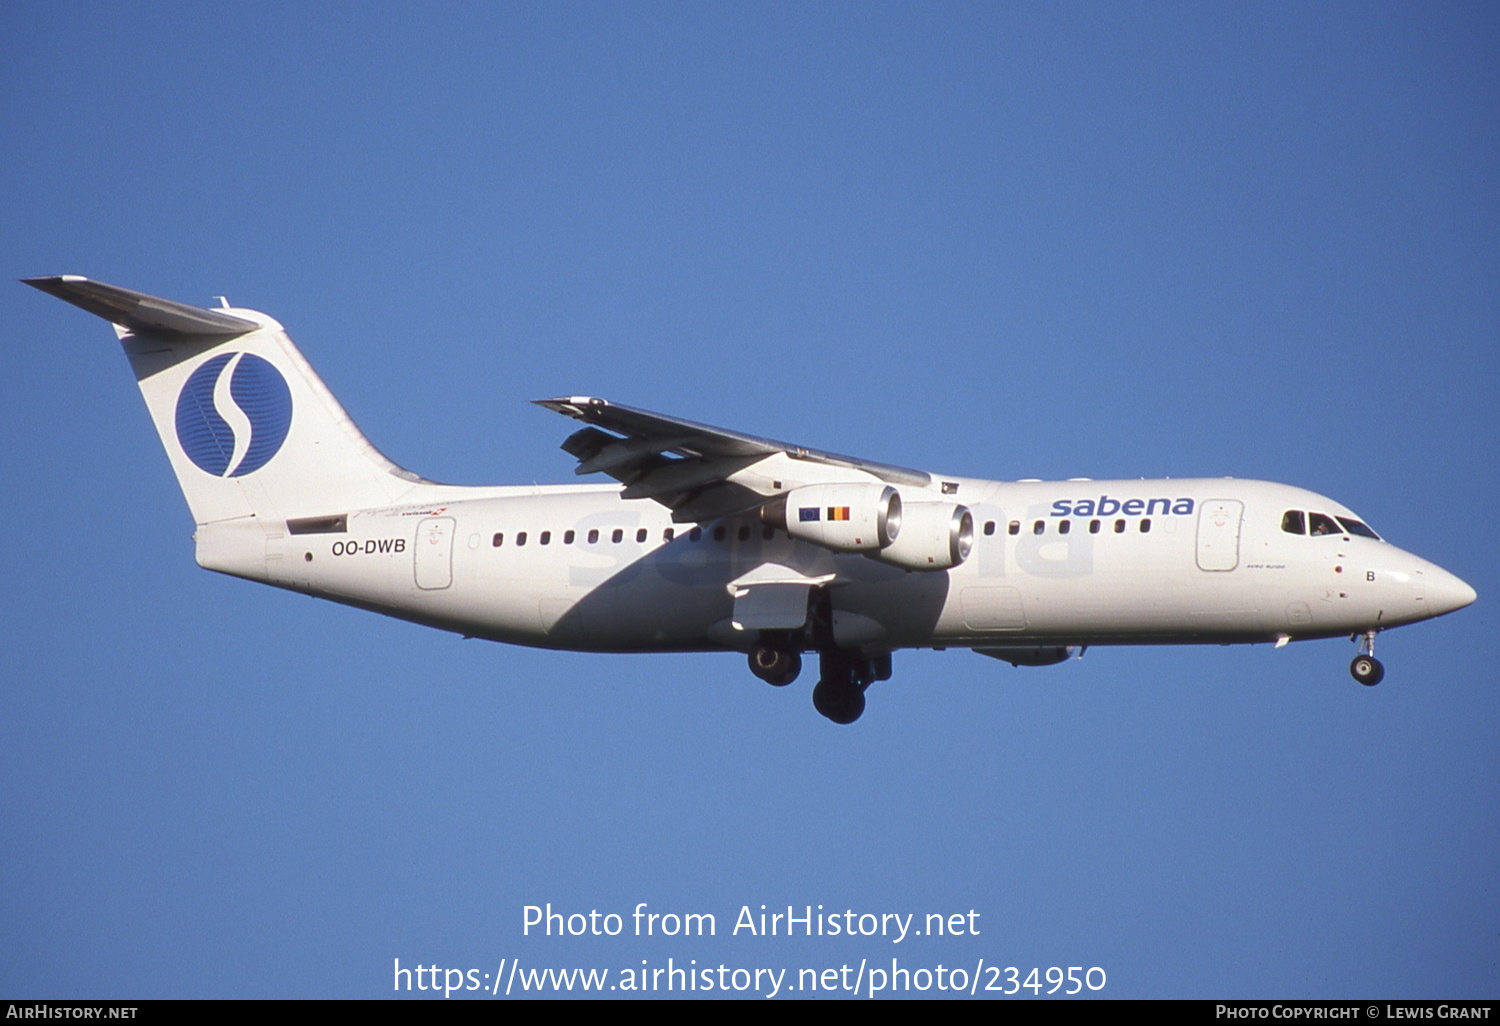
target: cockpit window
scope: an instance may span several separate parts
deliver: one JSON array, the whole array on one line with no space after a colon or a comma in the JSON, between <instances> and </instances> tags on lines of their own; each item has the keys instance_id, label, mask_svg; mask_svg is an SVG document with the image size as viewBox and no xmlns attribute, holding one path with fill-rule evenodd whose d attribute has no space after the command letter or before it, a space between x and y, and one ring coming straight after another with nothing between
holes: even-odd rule
<instances>
[{"instance_id":1,"label":"cockpit window","mask_svg":"<svg viewBox=\"0 0 1500 1026\"><path fill-rule=\"evenodd\" d=\"M1287 533L1302 535L1306 533L1304 514L1301 510L1289 510L1284 513L1281 525L1282 530Z\"/></svg>"},{"instance_id":2,"label":"cockpit window","mask_svg":"<svg viewBox=\"0 0 1500 1026\"><path fill-rule=\"evenodd\" d=\"M1342 533L1341 527L1329 516L1321 513L1313 512L1309 514L1309 534L1313 536L1322 536Z\"/></svg>"},{"instance_id":3,"label":"cockpit window","mask_svg":"<svg viewBox=\"0 0 1500 1026\"><path fill-rule=\"evenodd\" d=\"M1337 520L1345 529L1348 533L1379 540L1379 536L1364 523L1354 518L1339 516Z\"/></svg>"}]
</instances>

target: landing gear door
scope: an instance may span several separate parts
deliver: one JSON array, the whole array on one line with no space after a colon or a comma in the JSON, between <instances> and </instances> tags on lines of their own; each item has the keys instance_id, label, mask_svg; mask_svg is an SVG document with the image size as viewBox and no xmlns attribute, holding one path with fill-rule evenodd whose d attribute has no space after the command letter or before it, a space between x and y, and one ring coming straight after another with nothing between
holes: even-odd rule
<instances>
[{"instance_id":1,"label":"landing gear door","mask_svg":"<svg viewBox=\"0 0 1500 1026\"><path fill-rule=\"evenodd\" d=\"M1197 565L1204 571L1233 571L1238 565L1240 531L1244 504L1237 500L1206 500L1200 504L1197 533Z\"/></svg>"},{"instance_id":2,"label":"landing gear door","mask_svg":"<svg viewBox=\"0 0 1500 1026\"><path fill-rule=\"evenodd\" d=\"M813 588L826 584L834 578L834 573L809 576L789 567L767 562L727 584L727 590L734 601L732 625L736 631L763 630L796 630L804 626L808 620L810 595Z\"/></svg>"},{"instance_id":3,"label":"landing gear door","mask_svg":"<svg viewBox=\"0 0 1500 1026\"><path fill-rule=\"evenodd\" d=\"M802 628L807 621L810 589L806 584L762 584L741 589L734 599L732 626L737 630L793 630Z\"/></svg>"},{"instance_id":4,"label":"landing gear door","mask_svg":"<svg viewBox=\"0 0 1500 1026\"><path fill-rule=\"evenodd\" d=\"M438 590L448 588L452 582L452 555L455 520L450 517L433 517L421 521L418 526L414 553L415 567L415 583L420 590Z\"/></svg>"}]
</instances>

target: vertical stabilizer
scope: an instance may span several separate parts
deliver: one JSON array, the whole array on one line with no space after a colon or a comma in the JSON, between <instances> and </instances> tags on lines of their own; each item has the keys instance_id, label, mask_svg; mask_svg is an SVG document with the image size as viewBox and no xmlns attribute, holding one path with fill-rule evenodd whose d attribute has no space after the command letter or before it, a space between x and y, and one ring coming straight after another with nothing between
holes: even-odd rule
<instances>
[{"instance_id":1,"label":"vertical stabilizer","mask_svg":"<svg viewBox=\"0 0 1500 1026\"><path fill-rule=\"evenodd\" d=\"M394 503L422 480L394 465L367 441L273 317L245 309L206 310L74 276L22 279L27 283L113 323L195 521L201 525L243 516L276 521Z\"/></svg>"}]
</instances>

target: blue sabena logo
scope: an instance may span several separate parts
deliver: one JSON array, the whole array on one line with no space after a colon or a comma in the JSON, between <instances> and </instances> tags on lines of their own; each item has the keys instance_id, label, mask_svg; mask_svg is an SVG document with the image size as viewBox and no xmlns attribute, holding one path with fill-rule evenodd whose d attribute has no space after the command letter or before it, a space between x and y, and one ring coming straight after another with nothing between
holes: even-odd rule
<instances>
[{"instance_id":1,"label":"blue sabena logo","mask_svg":"<svg viewBox=\"0 0 1500 1026\"><path fill-rule=\"evenodd\" d=\"M190 376L179 394L175 417L176 436L189 459L202 470L217 477L236 477L249 474L265 465L282 448L291 424L292 406L290 391L282 374L268 361L251 353L225 353L208 360Z\"/></svg>"}]
</instances>

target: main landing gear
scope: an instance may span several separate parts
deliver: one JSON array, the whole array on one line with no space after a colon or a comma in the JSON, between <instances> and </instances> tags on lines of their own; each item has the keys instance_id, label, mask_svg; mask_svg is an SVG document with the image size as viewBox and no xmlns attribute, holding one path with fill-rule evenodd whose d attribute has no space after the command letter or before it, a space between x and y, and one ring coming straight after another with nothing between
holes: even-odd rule
<instances>
[{"instance_id":1,"label":"main landing gear","mask_svg":"<svg viewBox=\"0 0 1500 1026\"><path fill-rule=\"evenodd\" d=\"M813 704L819 713L836 723L847 724L858 720L865 708L865 690L873 681L890 679L892 658L888 652L871 656L857 651L838 649L828 649L819 653L820 679L812 692ZM749 652L749 665L753 674L774 686L784 686L796 679L802 669L802 656L793 638L767 634Z\"/></svg>"},{"instance_id":2,"label":"main landing gear","mask_svg":"<svg viewBox=\"0 0 1500 1026\"><path fill-rule=\"evenodd\" d=\"M762 639L749 652L749 667L756 676L774 686L784 686L793 682L800 673L802 666L801 653L785 639Z\"/></svg>"},{"instance_id":3,"label":"main landing gear","mask_svg":"<svg viewBox=\"0 0 1500 1026\"><path fill-rule=\"evenodd\" d=\"M793 630L763 630L748 656L750 670L759 678L777 687L788 685L800 674L804 649L819 652L819 680L812 692L813 706L821 714L836 723L848 724L857 720L865 710L865 690L873 681L889 679L893 670L890 652L869 654L856 650L837 647L834 638L831 600L826 589L818 589L809 601L808 620L804 628Z\"/></svg>"},{"instance_id":4,"label":"main landing gear","mask_svg":"<svg viewBox=\"0 0 1500 1026\"><path fill-rule=\"evenodd\" d=\"M1384 676L1384 667L1374 654L1375 631L1364 632L1359 641L1359 652L1351 663L1350 671L1355 680L1364 686L1374 686L1380 683Z\"/></svg>"},{"instance_id":5,"label":"main landing gear","mask_svg":"<svg viewBox=\"0 0 1500 1026\"><path fill-rule=\"evenodd\" d=\"M891 673L891 659L889 653L870 657L855 651L832 649L820 653L820 680L813 690L813 703L818 712L838 724L849 724L858 719L865 709L865 690L873 681L890 679Z\"/></svg>"}]
</instances>

